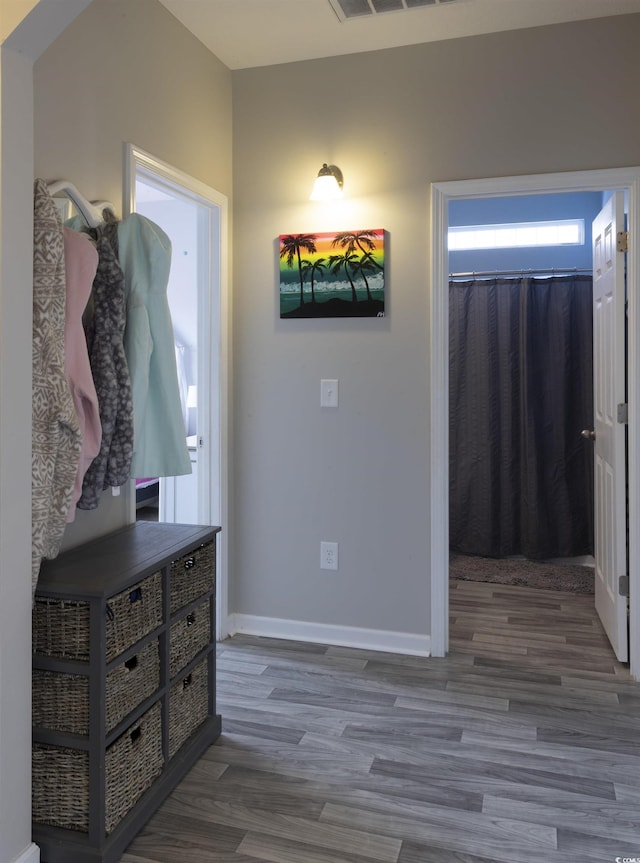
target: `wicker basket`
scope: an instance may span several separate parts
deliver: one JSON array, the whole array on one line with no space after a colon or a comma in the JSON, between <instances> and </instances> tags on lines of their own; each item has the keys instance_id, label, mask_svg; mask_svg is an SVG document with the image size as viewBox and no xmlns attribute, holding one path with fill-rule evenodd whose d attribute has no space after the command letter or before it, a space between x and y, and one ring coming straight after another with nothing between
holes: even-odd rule
<instances>
[{"instance_id":1,"label":"wicker basket","mask_svg":"<svg viewBox=\"0 0 640 863\"><path fill-rule=\"evenodd\" d=\"M89 752L35 743L32 749L32 817L34 822L80 831L88 832L89 822Z\"/></svg>"},{"instance_id":2,"label":"wicker basket","mask_svg":"<svg viewBox=\"0 0 640 863\"><path fill-rule=\"evenodd\" d=\"M105 751L105 833L110 834L161 772L163 766L161 720L161 706L159 701ZM89 830L89 755L87 751L36 743L33 747L33 818L35 822L85 832Z\"/></svg>"},{"instance_id":3,"label":"wicker basket","mask_svg":"<svg viewBox=\"0 0 640 863\"><path fill-rule=\"evenodd\" d=\"M81 661L89 661L89 604L85 602L63 600L43 597L36 595L32 612L33 652L37 655Z\"/></svg>"},{"instance_id":4,"label":"wicker basket","mask_svg":"<svg viewBox=\"0 0 640 863\"><path fill-rule=\"evenodd\" d=\"M33 669L33 726L56 731L88 735L90 707L89 679L86 675L61 673L38 669ZM157 640L148 644L134 656L113 668L106 676L105 706L107 734L146 698L160 686L160 664Z\"/></svg>"},{"instance_id":5,"label":"wicker basket","mask_svg":"<svg viewBox=\"0 0 640 863\"><path fill-rule=\"evenodd\" d=\"M158 702L136 723L117 739L106 751L106 792L105 827L107 834L111 833L143 794L160 774L163 768L161 703Z\"/></svg>"},{"instance_id":6,"label":"wicker basket","mask_svg":"<svg viewBox=\"0 0 640 863\"><path fill-rule=\"evenodd\" d=\"M55 658L88 661L90 638L89 603L36 596L33 611L33 649L35 654ZM107 603L106 636L106 660L110 661L162 623L162 572L155 572L135 585L110 598Z\"/></svg>"},{"instance_id":7,"label":"wicker basket","mask_svg":"<svg viewBox=\"0 0 640 863\"><path fill-rule=\"evenodd\" d=\"M107 603L106 642L106 657L107 663L162 623L162 574L159 570L132 587L109 599Z\"/></svg>"},{"instance_id":8,"label":"wicker basket","mask_svg":"<svg viewBox=\"0 0 640 863\"><path fill-rule=\"evenodd\" d=\"M211 642L211 614L209 598L191 612L174 623L170 630L170 678L176 674L196 656L198 652L206 647Z\"/></svg>"},{"instance_id":9,"label":"wicker basket","mask_svg":"<svg viewBox=\"0 0 640 863\"><path fill-rule=\"evenodd\" d=\"M170 580L170 609L173 613L196 599L211 589L215 584L215 544L211 541L189 554L171 563Z\"/></svg>"},{"instance_id":10,"label":"wicker basket","mask_svg":"<svg viewBox=\"0 0 640 863\"><path fill-rule=\"evenodd\" d=\"M202 723L206 720L209 714L209 683L208 660L206 656L190 673L179 680L171 687L169 697L169 759L173 756Z\"/></svg>"}]
</instances>

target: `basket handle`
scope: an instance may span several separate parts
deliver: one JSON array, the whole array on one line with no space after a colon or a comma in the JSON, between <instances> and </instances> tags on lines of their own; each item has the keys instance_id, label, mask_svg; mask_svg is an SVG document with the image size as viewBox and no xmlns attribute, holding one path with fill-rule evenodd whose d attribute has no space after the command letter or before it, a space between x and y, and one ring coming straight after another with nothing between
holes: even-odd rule
<instances>
[{"instance_id":1,"label":"basket handle","mask_svg":"<svg viewBox=\"0 0 640 863\"><path fill-rule=\"evenodd\" d=\"M187 689L191 686L192 682L192 674L190 673L184 678L183 683L183 690Z\"/></svg>"},{"instance_id":2,"label":"basket handle","mask_svg":"<svg viewBox=\"0 0 640 863\"><path fill-rule=\"evenodd\" d=\"M196 563L196 560L194 556L187 558L184 562L184 567L185 569L189 569L194 567Z\"/></svg>"},{"instance_id":3,"label":"basket handle","mask_svg":"<svg viewBox=\"0 0 640 863\"><path fill-rule=\"evenodd\" d=\"M127 660L124 664L127 671L133 671L137 667L138 663L138 659L137 655L133 655L129 660Z\"/></svg>"}]
</instances>

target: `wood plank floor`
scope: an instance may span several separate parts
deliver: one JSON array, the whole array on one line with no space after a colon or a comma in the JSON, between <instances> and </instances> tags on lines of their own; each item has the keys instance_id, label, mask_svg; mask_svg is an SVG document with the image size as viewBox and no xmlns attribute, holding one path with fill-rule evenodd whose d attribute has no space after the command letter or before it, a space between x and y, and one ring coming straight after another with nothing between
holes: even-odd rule
<instances>
[{"instance_id":1,"label":"wood plank floor","mask_svg":"<svg viewBox=\"0 0 640 863\"><path fill-rule=\"evenodd\" d=\"M613 863L618 858L640 858L640 688L613 656L593 608L593 597L461 581L451 583L451 653L446 659L427 659L343 648L239 636L218 645L218 709L224 719L222 735L130 846L121 863L492 863Z\"/></svg>"}]
</instances>

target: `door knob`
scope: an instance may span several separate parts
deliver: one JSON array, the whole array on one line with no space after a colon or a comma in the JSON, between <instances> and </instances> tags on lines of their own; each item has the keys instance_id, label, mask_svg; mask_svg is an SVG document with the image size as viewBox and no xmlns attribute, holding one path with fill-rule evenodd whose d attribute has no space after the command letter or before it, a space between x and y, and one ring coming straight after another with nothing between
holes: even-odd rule
<instances>
[{"instance_id":1,"label":"door knob","mask_svg":"<svg viewBox=\"0 0 640 863\"><path fill-rule=\"evenodd\" d=\"M581 436L586 439L594 441L596 437L596 434L594 430L588 429L583 429L581 432Z\"/></svg>"}]
</instances>

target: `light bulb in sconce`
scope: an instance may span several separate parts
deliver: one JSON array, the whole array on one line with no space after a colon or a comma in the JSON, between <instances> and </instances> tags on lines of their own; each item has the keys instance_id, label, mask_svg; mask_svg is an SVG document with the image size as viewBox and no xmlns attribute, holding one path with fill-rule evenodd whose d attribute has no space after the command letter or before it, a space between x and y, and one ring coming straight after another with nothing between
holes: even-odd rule
<instances>
[{"instance_id":1,"label":"light bulb in sconce","mask_svg":"<svg viewBox=\"0 0 640 863\"><path fill-rule=\"evenodd\" d=\"M189 408L197 408L197 386L195 385L188 386L187 394L186 407Z\"/></svg>"},{"instance_id":2,"label":"light bulb in sconce","mask_svg":"<svg viewBox=\"0 0 640 863\"><path fill-rule=\"evenodd\" d=\"M343 195L343 176L341 171L337 166L324 163L319 172L314 184L310 199L316 201L326 201L340 199Z\"/></svg>"}]
</instances>

